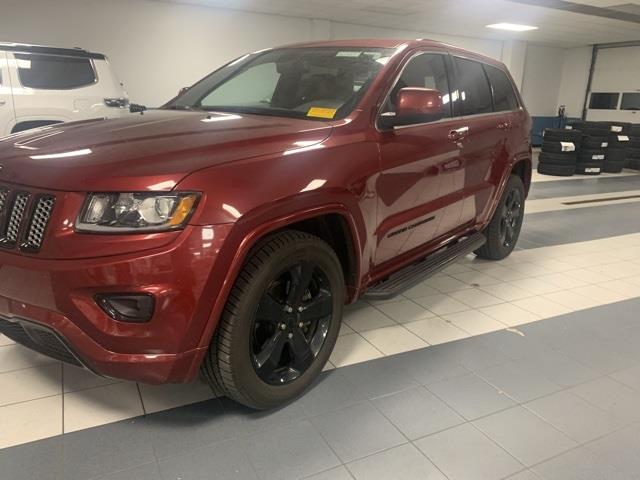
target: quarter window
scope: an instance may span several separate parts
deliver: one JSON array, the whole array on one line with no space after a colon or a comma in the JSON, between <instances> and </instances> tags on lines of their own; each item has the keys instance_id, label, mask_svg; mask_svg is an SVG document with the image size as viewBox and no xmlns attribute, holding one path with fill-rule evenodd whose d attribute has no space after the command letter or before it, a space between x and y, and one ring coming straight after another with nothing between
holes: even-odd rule
<instances>
[{"instance_id":1,"label":"quarter window","mask_svg":"<svg viewBox=\"0 0 640 480\"><path fill-rule=\"evenodd\" d=\"M17 61L19 78L22 86L37 89L57 90L77 88L95 83L96 77L91 60L86 58L60 56L56 55L30 54L15 53L15 57Z\"/></svg>"},{"instance_id":2,"label":"quarter window","mask_svg":"<svg viewBox=\"0 0 640 480\"><path fill-rule=\"evenodd\" d=\"M518 107L518 101L511 82L504 71L489 65L484 65L485 70L489 79L492 89L494 107L495 111L507 111L516 110Z\"/></svg>"},{"instance_id":3,"label":"quarter window","mask_svg":"<svg viewBox=\"0 0 640 480\"><path fill-rule=\"evenodd\" d=\"M444 109L438 118L425 119L420 123L451 117L450 92L447 71L445 65L444 56L440 54L431 54L425 53L412 58L405 67L400 77L391 91L383 111L384 113L395 112L398 93L402 88L411 87L425 88L438 90L442 95Z\"/></svg>"},{"instance_id":4,"label":"quarter window","mask_svg":"<svg viewBox=\"0 0 640 480\"><path fill-rule=\"evenodd\" d=\"M493 111L491 89L481 63L474 61L457 57L453 58L457 75L457 89L452 92L452 97L454 109L457 115L472 115L485 113L489 113Z\"/></svg>"}]
</instances>

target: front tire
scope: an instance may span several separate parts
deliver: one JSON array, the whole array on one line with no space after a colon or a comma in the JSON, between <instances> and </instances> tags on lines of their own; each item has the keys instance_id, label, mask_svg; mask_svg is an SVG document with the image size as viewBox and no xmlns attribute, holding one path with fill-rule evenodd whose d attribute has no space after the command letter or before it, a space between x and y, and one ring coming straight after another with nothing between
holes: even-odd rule
<instances>
[{"instance_id":1,"label":"front tire","mask_svg":"<svg viewBox=\"0 0 640 480\"><path fill-rule=\"evenodd\" d=\"M480 248L474 252L479 258L494 260L501 260L508 256L513 250L518 240L522 225L524 216L525 192L524 186L521 178L511 174L497 208L489 224L484 231L486 238L486 243Z\"/></svg>"},{"instance_id":2,"label":"front tire","mask_svg":"<svg viewBox=\"0 0 640 480\"><path fill-rule=\"evenodd\" d=\"M332 248L325 241L306 233L290 230L275 234L261 242L247 260L229 296L214 338L202 366L203 375L213 388L241 404L260 410L272 408L292 400L304 392L320 373L328 360L337 339L341 323L345 291L344 278L340 262Z\"/></svg>"}]
</instances>

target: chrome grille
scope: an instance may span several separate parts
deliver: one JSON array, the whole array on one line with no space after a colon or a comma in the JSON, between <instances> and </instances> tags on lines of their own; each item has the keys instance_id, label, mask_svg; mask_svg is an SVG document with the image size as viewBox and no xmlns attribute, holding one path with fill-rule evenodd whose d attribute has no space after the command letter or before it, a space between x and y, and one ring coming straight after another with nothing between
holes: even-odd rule
<instances>
[{"instance_id":1,"label":"chrome grille","mask_svg":"<svg viewBox=\"0 0 640 480\"><path fill-rule=\"evenodd\" d=\"M30 192L20 190L16 191L4 186L0 186L0 247L7 249L18 249L31 253L35 253L41 248L47 226L54 208L55 199L53 195Z\"/></svg>"},{"instance_id":2,"label":"chrome grille","mask_svg":"<svg viewBox=\"0 0 640 480\"><path fill-rule=\"evenodd\" d=\"M29 227L23 247L28 250L38 250L42 244L46 228L52 212L55 201L55 197L46 195L39 197L34 208Z\"/></svg>"},{"instance_id":3,"label":"chrome grille","mask_svg":"<svg viewBox=\"0 0 640 480\"><path fill-rule=\"evenodd\" d=\"M29 197L28 193L21 192L16 195L11 211L8 222L5 237L6 242L13 244L17 242L19 237L20 229L22 221Z\"/></svg>"}]
</instances>

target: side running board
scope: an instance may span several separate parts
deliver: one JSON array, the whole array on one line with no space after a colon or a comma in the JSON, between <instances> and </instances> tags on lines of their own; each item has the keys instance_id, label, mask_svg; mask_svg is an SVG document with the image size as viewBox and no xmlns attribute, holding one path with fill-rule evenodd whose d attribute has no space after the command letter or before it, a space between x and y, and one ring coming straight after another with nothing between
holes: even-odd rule
<instances>
[{"instance_id":1,"label":"side running board","mask_svg":"<svg viewBox=\"0 0 640 480\"><path fill-rule=\"evenodd\" d=\"M418 262L408 266L369 288L365 293L363 298L368 299L387 299L395 296L412 287L441 270L445 268L459 258L468 254L480 248L487 240L482 233L476 233L461 240L456 243L441 249Z\"/></svg>"}]
</instances>

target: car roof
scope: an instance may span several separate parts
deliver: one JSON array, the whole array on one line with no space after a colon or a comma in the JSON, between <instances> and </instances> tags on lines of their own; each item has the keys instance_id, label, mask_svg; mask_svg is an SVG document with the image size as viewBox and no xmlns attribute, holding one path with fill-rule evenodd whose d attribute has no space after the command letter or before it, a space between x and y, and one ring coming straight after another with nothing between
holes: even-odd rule
<instances>
[{"instance_id":1,"label":"car roof","mask_svg":"<svg viewBox=\"0 0 640 480\"><path fill-rule=\"evenodd\" d=\"M454 54L458 54L500 67L504 67L503 63L493 58L442 42L428 39L386 39L355 39L326 41L306 42L289 45L285 45L278 48L312 48L333 47L356 48L385 48L396 49L403 47L411 49L416 48L426 48L431 47L444 48Z\"/></svg>"},{"instance_id":2,"label":"car roof","mask_svg":"<svg viewBox=\"0 0 640 480\"><path fill-rule=\"evenodd\" d=\"M106 59L106 55L99 53L91 52L78 47L74 48L67 48L38 45L6 42L0 42L0 51L9 51L27 53L35 53L55 55L89 58L102 60Z\"/></svg>"}]
</instances>

